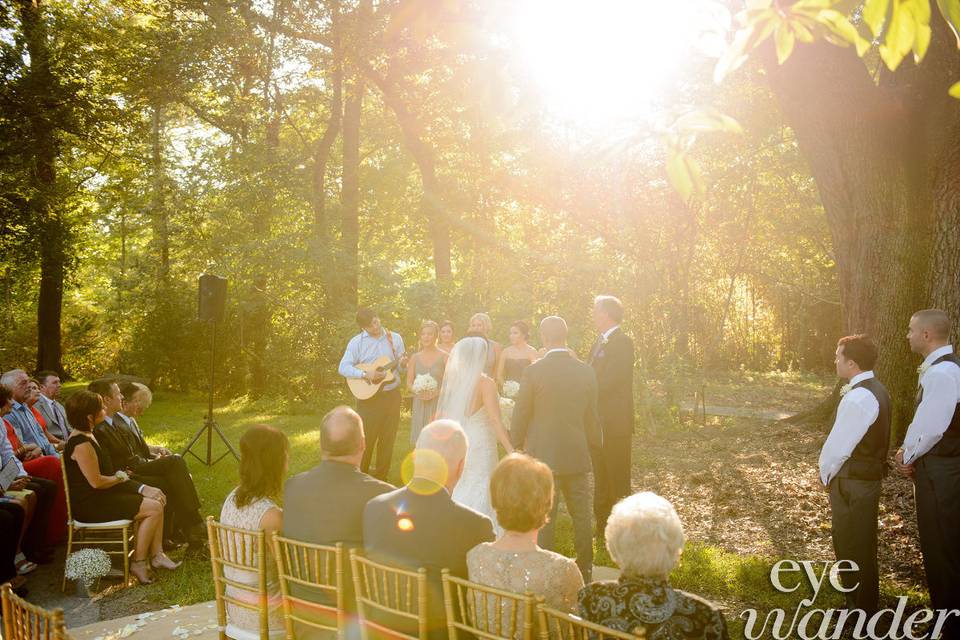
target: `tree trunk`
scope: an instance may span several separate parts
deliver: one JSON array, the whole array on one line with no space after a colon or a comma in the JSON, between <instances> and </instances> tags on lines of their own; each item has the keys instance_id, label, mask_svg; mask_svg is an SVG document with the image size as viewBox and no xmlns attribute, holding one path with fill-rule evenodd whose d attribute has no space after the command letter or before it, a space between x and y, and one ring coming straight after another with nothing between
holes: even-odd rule
<instances>
[{"instance_id":1,"label":"tree trunk","mask_svg":"<svg viewBox=\"0 0 960 640\"><path fill-rule=\"evenodd\" d=\"M359 217L360 197L360 136L363 96L365 87L361 74L354 72L348 85L343 118L342 152L343 162L342 188L341 193L342 214L341 227L340 275L339 298L346 309L355 309L358 303L359 267L359 247L360 225Z\"/></svg>"},{"instance_id":2,"label":"tree trunk","mask_svg":"<svg viewBox=\"0 0 960 640\"><path fill-rule=\"evenodd\" d=\"M342 49L340 33L340 4L338 0L330 1L332 53L333 59L329 80L332 87L332 94L329 117L323 135L314 144L311 204L314 215L314 235L317 251L317 255L320 260L326 260L329 256L329 237L328 222L326 218L326 172L331 151L340 131L343 114L343 72ZM325 276L329 269L327 264L319 264L321 284L325 289L330 285Z\"/></svg>"},{"instance_id":3,"label":"tree trunk","mask_svg":"<svg viewBox=\"0 0 960 640\"><path fill-rule=\"evenodd\" d=\"M937 24L927 59L917 67L906 61L896 73L883 73L878 87L853 51L822 43L800 47L785 65L768 64L771 85L818 186L834 242L845 333L869 333L882 350L876 371L893 398L895 433L901 434L912 415L918 357L909 353L905 335L910 316L918 309L941 304L956 322L960 308L956 284L960 239L957 224L960 213L960 110L946 92L951 79L960 75L960 61L953 40L942 24Z\"/></svg>"},{"instance_id":4,"label":"tree trunk","mask_svg":"<svg viewBox=\"0 0 960 640\"><path fill-rule=\"evenodd\" d=\"M168 282L170 269L169 244L169 216L165 201L166 178L164 173L162 136L163 126L163 105L157 101L152 110L151 119L151 162L152 176L151 213L154 229L154 240L156 252L159 259L157 271L157 285L161 291L165 291Z\"/></svg>"},{"instance_id":5,"label":"tree trunk","mask_svg":"<svg viewBox=\"0 0 960 640\"><path fill-rule=\"evenodd\" d=\"M35 228L40 238L40 280L37 323L38 335L37 368L53 370L62 374L61 320L65 274L67 266L66 243L67 228L61 213L56 207L56 160L59 154L59 142L51 108L57 94L56 79L51 69L48 37L40 0L17 0L23 35L30 61L26 83L30 99L28 117L32 139L33 168L30 177L32 192L28 204Z\"/></svg>"}]
</instances>

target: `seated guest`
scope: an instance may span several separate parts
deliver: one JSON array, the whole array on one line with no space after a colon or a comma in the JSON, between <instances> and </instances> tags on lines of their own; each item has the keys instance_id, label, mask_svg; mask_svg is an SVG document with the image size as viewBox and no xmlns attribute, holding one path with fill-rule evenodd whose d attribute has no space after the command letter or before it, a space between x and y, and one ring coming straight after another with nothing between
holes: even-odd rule
<instances>
[{"instance_id":1,"label":"seated guest","mask_svg":"<svg viewBox=\"0 0 960 640\"><path fill-rule=\"evenodd\" d=\"M30 393L29 388L29 378L23 370L18 369L5 372L0 379L0 383L10 388L13 396L12 408L6 419L12 426L20 442L26 445L36 445L40 450L42 455L57 455L57 451L48 439L30 409L25 403Z\"/></svg>"},{"instance_id":2,"label":"seated guest","mask_svg":"<svg viewBox=\"0 0 960 640\"><path fill-rule=\"evenodd\" d=\"M323 416L320 429L321 463L314 468L290 478L285 485L284 502L286 513L283 529L284 536L309 543L331 545L341 542L348 547L362 547L363 510L368 501L374 497L395 490L393 486L360 471L360 466L365 448L365 442L362 419L357 412L347 406L338 406ZM345 576L345 601L350 612L355 608L350 574ZM296 589L298 585L292 585L295 597L322 602L321 594Z\"/></svg>"},{"instance_id":3,"label":"seated guest","mask_svg":"<svg viewBox=\"0 0 960 640\"><path fill-rule=\"evenodd\" d=\"M39 382L41 395L35 407L44 417L48 433L64 442L69 436L70 430L63 405L57 400L61 387L61 381L59 375L52 371L42 371L37 374L37 381Z\"/></svg>"},{"instance_id":4,"label":"seated guest","mask_svg":"<svg viewBox=\"0 0 960 640\"><path fill-rule=\"evenodd\" d=\"M445 567L455 576L467 578L466 553L477 545L494 539L493 525L489 518L452 500L451 494L462 474L467 448L467 439L461 427L455 421L442 419L428 424L421 432L413 456L413 477L406 486L372 499L365 508L363 518L363 541L365 552L372 560L410 569L426 568L428 574L429 588L427 610L431 637L442 638L446 636L446 617L444 612L440 572Z\"/></svg>"},{"instance_id":5,"label":"seated guest","mask_svg":"<svg viewBox=\"0 0 960 640\"><path fill-rule=\"evenodd\" d=\"M149 453L149 457L154 459L165 456L174 455L170 450L164 447L147 444L142 431L137 421L152 404L152 393L146 385L135 382L123 382L118 384L123 400L123 409L116 413L132 430L139 440L138 444Z\"/></svg>"},{"instance_id":6,"label":"seated guest","mask_svg":"<svg viewBox=\"0 0 960 640\"><path fill-rule=\"evenodd\" d=\"M12 394L9 388L0 383L0 414L4 431L2 437L7 442L18 461L17 489L28 489L36 494L36 507L35 518L27 518L28 526L23 549L29 561L44 564L52 559L52 548L63 536L66 530L66 508L59 457L42 455L39 447L33 444L27 445L21 443L14 428L6 418L11 414Z\"/></svg>"},{"instance_id":7,"label":"seated guest","mask_svg":"<svg viewBox=\"0 0 960 640\"><path fill-rule=\"evenodd\" d=\"M615 629L651 638L725 639L729 637L723 615L713 604L699 597L673 588L669 585L668 576L679 560L685 539L680 519L669 501L651 492L641 492L623 499L614 506L605 527L606 547L622 573L617 581L594 582L584 587L579 596L580 615L587 620Z\"/></svg>"},{"instance_id":8,"label":"seated guest","mask_svg":"<svg viewBox=\"0 0 960 640\"><path fill-rule=\"evenodd\" d=\"M22 597L26 595L25 578L18 574L15 558L18 552L19 541L24 521L24 512L21 506L13 502L0 500L0 583L9 583L16 594ZM0 498L4 492L0 488Z\"/></svg>"},{"instance_id":9,"label":"seated guest","mask_svg":"<svg viewBox=\"0 0 960 640\"><path fill-rule=\"evenodd\" d=\"M85 522L103 522L124 519L134 520L135 546L130 571L141 584L152 583L149 568L171 570L180 566L165 555L162 546L163 508L166 498L159 489L129 479L114 467L107 451L100 446L93 432L94 428L103 419L103 402L99 395L88 391L79 391L68 399L65 407L72 431L63 452L70 492L72 512L77 520Z\"/></svg>"},{"instance_id":10,"label":"seated guest","mask_svg":"<svg viewBox=\"0 0 960 640\"><path fill-rule=\"evenodd\" d=\"M106 449L117 468L126 470L138 481L159 488L167 497L165 531L166 537L191 543L190 551L203 554L205 545L202 529L202 519L199 513L200 501L185 461L178 455L161 455L150 450L135 422L129 423L118 415L123 406L124 398L117 383L110 379L99 379L88 384L88 390L98 393L104 400L104 419L95 428L94 432L102 446ZM132 405L134 413L138 411L138 401Z\"/></svg>"},{"instance_id":11,"label":"seated guest","mask_svg":"<svg viewBox=\"0 0 960 640\"><path fill-rule=\"evenodd\" d=\"M0 584L9 578L3 578L7 573L7 552L13 567L12 576L24 575L38 568L36 564L26 559L22 549L23 538L31 522L36 509L36 493L26 491L27 483L29 479L21 463L15 455L12 445L7 438L0 436L0 468L13 467L19 477L15 478L5 487L0 483L0 524L6 525L12 522L16 522L16 529L0 532ZM4 403L9 404L9 390L0 385L0 394L6 394L8 399ZM19 587L23 584L23 580L16 580L14 586Z\"/></svg>"},{"instance_id":12,"label":"seated guest","mask_svg":"<svg viewBox=\"0 0 960 640\"><path fill-rule=\"evenodd\" d=\"M28 394L25 403L29 408L35 419L40 426L46 438L55 448L58 452L62 450L64 443L58 438L50 433L47 428L46 419L36 406L41 395L39 382L33 378L29 378L28 383Z\"/></svg>"},{"instance_id":13,"label":"seated guest","mask_svg":"<svg viewBox=\"0 0 960 640\"><path fill-rule=\"evenodd\" d=\"M239 485L225 498L220 517L221 524L253 531L264 530L267 541L283 528L283 512L277 502L281 495L288 464L288 441L284 433L269 425L256 425L249 428L240 439ZM267 581L270 637L286 635L281 606L281 597L271 545L267 542ZM236 640L259 640L259 617L256 611L226 603L228 623L225 634ZM259 585L256 572L224 567L224 578L253 587ZM226 595L235 599L250 599L253 594L227 585ZM246 562L255 567L257 561L251 548Z\"/></svg>"},{"instance_id":14,"label":"seated guest","mask_svg":"<svg viewBox=\"0 0 960 640\"><path fill-rule=\"evenodd\" d=\"M489 586L521 594L528 592L545 598L547 606L574 613L577 605L577 594L583 586L582 575L575 561L560 554L540 548L537 543L539 530L546 524L554 498L553 474L547 465L527 455L514 452L500 461L491 478L490 485L491 497L498 521L504 532L495 543L480 543L466 554L470 580ZM504 624L509 620L509 609L503 608Z\"/></svg>"}]
</instances>

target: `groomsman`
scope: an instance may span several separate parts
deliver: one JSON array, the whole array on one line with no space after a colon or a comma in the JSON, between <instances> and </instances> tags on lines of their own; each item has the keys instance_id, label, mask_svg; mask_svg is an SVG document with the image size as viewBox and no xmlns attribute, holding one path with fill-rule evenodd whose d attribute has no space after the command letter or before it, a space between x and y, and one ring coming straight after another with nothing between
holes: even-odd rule
<instances>
[{"instance_id":1,"label":"groomsman","mask_svg":"<svg viewBox=\"0 0 960 640\"><path fill-rule=\"evenodd\" d=\"M960 610L960 407L960 362L949 340L951 325L946 313L935 308L916 312L910 321L907 337L912 351L925 357L920 367L916 410L901 448L896 455L899 472L913 479L920 542L932 608L946 610ZM960 638L960 617L947 616L943 637L950 639Z\"/></svg>"},{"instance_id":2,"label":"groomsman","mask_svg":"<svg viewBox=\"0 0 960 640\"><path fill-rule=\"evenodd\" d=\"M633 377L634 359L634 346L631 338L619 328L623 318L623 306L619 299L612 296L602 295L595 298L593 316L596 329L600 332L588 356L588 363L594 368L598 387L598 409L603 437L601 447L591 448L594 476L594 510L597 535L602 537L612 506L622 498L631 495L631 440L634 427Z\"/></svg>"},{"instance_id":3,"label":"groomsman","mask_svg":"<svg viewBox=\"0 0 960 640\"><path fill-rule=\"evenodd\" d=\"M886 460L890 438L891 404L888 392L873 373L878 351L874 344L865 334L843 337L838 343L835 362L837 375L850 381L840 389L842 395L832 429L822 448L819 460L820 480L829 492L832 517L832 537L837 560L850 560L857 564L858 572L841 572L841 579L846 588L857 587L846 594L847 608L864 610L869 617L877 611L879 603L879 577L877 557L878 514L882 480L887 471Z\"/></svg>"},{"instance_id":4,"label":"groomsman","mask_svg":"<svg viewBox=\"0 0 960 640\"><path fill-rule=\"evenodd\" d=\"M390 469L394 444L399 423L401 406L400 378L398 374L393 381L383 385L379 391L369 399L357 401L357 410L364 426L367 445L362 458L361 469L365 474L369 471L375 449L377 453L376 465L371 475L380 480L386 480ZM401 369L405 361L405 349L402 336L383 327L377 314L369 308L359 308L355 319L361 331L350 340L346 348L338 369L341 377L367 380L374 384L380 383L386 375L381 372L366 373L355 365L374 362L383 355L392 361L397 360Z\"/></svg>"}]
</instances>

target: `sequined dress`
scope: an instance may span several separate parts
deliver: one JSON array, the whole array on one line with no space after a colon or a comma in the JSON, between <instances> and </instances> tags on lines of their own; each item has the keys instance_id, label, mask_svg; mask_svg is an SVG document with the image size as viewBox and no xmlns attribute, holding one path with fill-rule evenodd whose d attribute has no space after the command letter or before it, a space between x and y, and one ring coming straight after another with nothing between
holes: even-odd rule
<instances>
[{"instance_id":1,"label":"sequined dress","mask_svg":"<svg viewBox=\"0 0 960 640\"><path fill-rule=\"evenodd\" d=\"M570 612L576 611L578 591L583 587L583 579L575 561L560 554L539 548L528 551L509 551L496 548L493 543L481 543L467 553L469 580L485 585L518 593L531 593L545 598L547 606ZM509 610L505 604L501 612L504 626L509 622ZM491 608L487 616L497 615ZM522 619L518 623L518 629L522 629Z\"/></svg>"}]
</instances>

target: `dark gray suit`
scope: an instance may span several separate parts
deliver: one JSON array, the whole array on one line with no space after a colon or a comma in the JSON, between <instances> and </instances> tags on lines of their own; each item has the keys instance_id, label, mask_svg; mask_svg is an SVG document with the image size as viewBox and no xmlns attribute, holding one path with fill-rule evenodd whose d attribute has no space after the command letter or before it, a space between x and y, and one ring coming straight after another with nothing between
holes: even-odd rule
<instances>
[{"instance_id":1,"label":"dark gray suit","mask_svg":"<svg viewBox=\"0 0 960 640\"><path fill-rule=\"evenodd\" d=\"M368 500L394 490L393 486L369 476L350 463L325 460L311 469L290 478L285 484L283 536L300 541L332 546L341 541L347 547L362 547L363 512ZM344 596L347 612L355 612L355 600L348 555L345 556ZM298 585L291 585L292 596L329 605L336 604L325 601L324 594ZM323 635L298 626L298 636L314 636ZM298 615L310 618L310 612L299 610ZM324 615L321 609L317 616Z\"/></svg>"},{"instance_id":2,"label":"dark gray suit","mask_svg":"<svg viewBox=\"0 0 960 640\"><path fill-rule=\"evenodd\" d=\"M454 502L446 489L428 480L415 478L407 486L372 499L365 508L363 518L363 539L366 555L376 561L410 569L426 568L428 573L428 606L431 638L447 638L447 632L442 593L441 569L448 568L453 576L468 578L466 559L467 552L479 543L494 540L493 525L489 518L461 504ZM409 519L412 527L402 529L397 525L402 518Z\"/></svg>"},{"instance_id":3,"label":"dark gray suit","mask_svg":"<svg viewBox=\"0 0 960 640\"><path fill-rule=\"evenodd\" d=\"M562 494L573 521L577 562L586 583L591 581L592 567L592 510L588 475L591 468L590 448L603 445L597 406L598 388L594 370L569 352L553 351L524 370L511 422L511 439L514 446L546 463L554 473L557 494L549 522L540 532L539 545L552 551L559 494Z\"/></svg>"}]
</instances>

